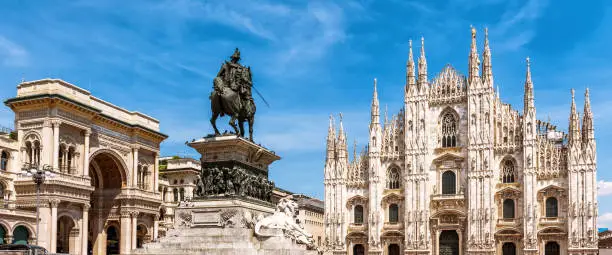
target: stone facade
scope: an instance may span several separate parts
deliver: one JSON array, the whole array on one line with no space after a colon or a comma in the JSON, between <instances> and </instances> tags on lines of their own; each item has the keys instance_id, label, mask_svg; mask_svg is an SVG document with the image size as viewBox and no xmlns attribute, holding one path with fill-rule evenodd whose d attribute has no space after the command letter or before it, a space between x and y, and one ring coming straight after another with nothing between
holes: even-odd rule
<instances>
[{"instance_id":1,"label":"stone facade","mask_svg":"<svg viewBox=\"0 0 612 255\"><path fill-rule=\"evenodd\" d=\"M156 238L161 195L158 189L158 163L159 145L167 136L159 132L158 120L138 112L129 111L95 97L88 91L61 80L45 79L29 82L23 82L17 86L17 97L4 101L15 113L15 136L9 137L5 135L0 138L0 148L3 156L0 180L6 206L0 210L0 233L6 242L16 241L33 243L38 238L38 244L53 252L76 254L105 254L112 252L125 254L138 247L143 243ZM41 187L40 198L40 218L38 237L35 230L36 187L31 178L21 175L23 165L48 166L56 176L46 180Z\"/></svg>"},{"instance_id":2,"label":"stone facade","mask_svg":"<svg viewBox=\"0 0 612 255\"><path fill-rule=\"evenodd\" d=\"M324 175L325 197L325 244L328 251L335 254L586 254L597 254L597 219L596 148L588 88L585 94L584 113L581 121L572 94L568 133L558 132L553 124L537 120L529 58L526 71L523 111L517 111L499 99L499 90L495 91L490 51L486 32L481 64L476 44L476 32L473 28L467 76L462 75L448 65L435 78L429 80L423 39L418 63L415 68L411 43L407 64L404 106L397 115L381 120L375 79L368 146L359 154L355 153L349 161L346 135L340 119L339 129L330 119Z\"/></svg>"}]
</instances>

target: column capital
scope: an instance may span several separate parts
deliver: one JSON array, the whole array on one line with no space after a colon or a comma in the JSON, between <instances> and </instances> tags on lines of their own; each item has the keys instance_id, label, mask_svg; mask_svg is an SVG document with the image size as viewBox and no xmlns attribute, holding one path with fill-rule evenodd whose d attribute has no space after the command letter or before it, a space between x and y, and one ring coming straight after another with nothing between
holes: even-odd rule
<instances>
[{"instance_id":1,"label":"column capital","mask_svg":"<svg viewBox=\"0 0 612 255\"><path fill-rule=\"evenodd\" d=\"M43 127L52 127L52 123L53 124L51 120L47 119L46 118L43 122Z\"/></svg>"},{"instance_id":2,"label":"column capital","mask_svg":"<svg viewBox=\"0 0 612 255\"><path fill-rule=\"evenodd\" d=\"M61 201L58 199L51 199L50 198L49 203L52 209L53 208L57 208L59 204Z\"/></svg>"},{"instance_id":3,"label":"column capital","mask_svg":"<svg viewBox=\"0 0 612 255\"><path fill-rule=\"evenodd\" d=\"M51 124L55 125L53 126L55 127L59 127L60 124L61 126L62 121L58 119L53 119L52 121L51 119Z\"/></svg>"},{"instance_id":4,"label":"column capital","mask_svg":"<svg viewBox=\"0 0 612 255\"><path fill-rule=\"evenodd\" d=\"M82 207L83 211L88 211L91 207L91 205L87 203L83 204Z\"/></svg>"},{"instance_id":5,"label":"column capital","mask_svg":"<svg viewBox=\"0 0 612 255\"><path fill-rule=\"evenodd\" d=\"M135 218L137 218L139 214L139 212L137 211L130 211L131 216Z\"/></svg>"},{"instance_id":6,"label":"column capital","mask_svg":"<svg viewBox=\"0 0 612 255\"><path fill-rule=\"evenodd\" d=\"M120 212L120 217L123 218L130 218L131 212L132 211L122 210Z\"/></svg>"},{"instance_id":7,"label":"column capital","mask_svg":"<svg viewBox=\"0 0 612 255\"><path fill-rule=\"evenodd\" d=\"M88 129L84 129L83 132L85 137L89 137L90 136L92 132L90 128L86 128Z\"/></svg>"},{"instance_id":8,"label":"column capital","mask_svg":"<svg viewBox=\"0 0 612 255\"><path fill-rule=\"evenodd\" d=\"M142 148L141 147L140 145L133 144L135 145L131 145L131 148L135 151L137 151Z\"/></svg>"}]
</instances>

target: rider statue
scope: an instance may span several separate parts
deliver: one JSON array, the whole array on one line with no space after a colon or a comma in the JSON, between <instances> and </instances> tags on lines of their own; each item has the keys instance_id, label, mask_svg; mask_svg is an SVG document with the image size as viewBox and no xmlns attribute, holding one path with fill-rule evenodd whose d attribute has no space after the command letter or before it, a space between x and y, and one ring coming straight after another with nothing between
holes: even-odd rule
<instances>
[{"instance_id":1,"label":"rider statue","mask_svg":"<svg viewBox=\"0 0 612 255\"><path fill-rule=\"evenodd\" d=\"M229 124L234 128L236 134L244 136L243 124L244 120L249 122L250 139L252 140L252 125L254 120L255 108L255 104L251 94L252 82L250 67L246 67L240 64L240 52L237 47L229 61L225 61L213 82L213 92L210 97L211 99L211 106L213 113L211 120L216 135L220 134L216 126L216 117L221 116L228 115L232 117ZM234 120L238 120L240 127L239 132Z\"/></svg>"}]
</instances>

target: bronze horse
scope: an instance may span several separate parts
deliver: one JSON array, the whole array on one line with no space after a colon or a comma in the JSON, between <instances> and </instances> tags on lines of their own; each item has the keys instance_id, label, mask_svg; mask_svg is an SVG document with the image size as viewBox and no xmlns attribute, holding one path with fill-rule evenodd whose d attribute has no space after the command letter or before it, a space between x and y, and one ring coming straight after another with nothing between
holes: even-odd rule
<instances>
[{"instance_id":1,"label":"bronze horse","mask_svg":"<svg viewBox=\"0 0 612 255\"><path fill-rule=\"evenodd\" d=\"M227 87L222 87L223 80L219 77L214 78L214 84L215 88L222 88L218 91L216 90L212 92L210 96L211 102L211 107L213 115L210 120L215 132L215 135L221 135L216 125L217 117L226 115L230 116L229 124L238 136L244 137L245 134L244 129L244 122L248 120L249 128L249 140L253 142L253 133L254 117L256 110L256 106L251 96L250 98L250 89L244 88L243 86L243 93L248 95L248 97L244 97ZM235 124L237 119L239 127ZM250 79L244 81L250 83Z\"/></svg>"}]
</instances>

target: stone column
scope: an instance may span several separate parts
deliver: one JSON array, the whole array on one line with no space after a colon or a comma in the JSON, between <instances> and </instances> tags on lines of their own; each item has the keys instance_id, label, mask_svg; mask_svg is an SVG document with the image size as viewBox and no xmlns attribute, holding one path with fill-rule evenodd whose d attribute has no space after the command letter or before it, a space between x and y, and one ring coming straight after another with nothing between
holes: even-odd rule
<instances>
[{"instance_id":1,"label":"stone column","mask_svg":"<svg viewBox=\"0 0 612 255\"><path fill-rule=\"evenodd\" d=\"M138 179L138 153L139 147L137 146L135 146L132 148L133 152L133 164L131 174L132 172L132 187L136 187L137 188L138 181L137 177Z\"/></svg>"},{"instance_id":2,"label":"stone column","mask_svg":"<svg viewBox=\"0 0 612 255\"><path fill-rule=\"evenodd\" d=\"M56 252L57 240L57 208L61 200L57 199L52 199L50 200L51 212L51 228L50 235L51 233L50 245L49 245L51 254Z\"/></svg>"},{"instance_id":3,"label":"stone column","mask_svg":"<svg viewBox=\"0 0 612 255\"><path fill-rule=\"evenodd\" d=\"M131 238L131 249L136 249L137 247L137 220L139 212L135 211L132 211L131 214L131 225L132 229Z\"/></svg>"},{"instance_id":4,"label":"stone column","mask_svg":"<svg viewBox=\"0 0 612 255\"><path fill-rule=\"evenodd\" d=\"M90 140L91 130L87 129L86 129L84 133L84 147L83 166L83 171L82 169L83 176L88 176L89 172L89 151L90 143L89 145Z\"/></svg>"},{"instance_id":5,"label":"stone column","mask_svg":"<svg viewBox=\"0 0 612 255\"><path fill-rule=\"evenodd\" d=\"M83 204L82 212L81 233L81 254L84 255L88 254L88 230L89 214L88 216L90 205L88 204Z\"/></svg>"},{"instance_id":6,"label":"stone column","mask_svg":"<svg viewBox=\"0 0 612 255\"><path fill-rule=\"evenodd\" d=\"M59 164L58 160L59 152L59 128L61 124L61 120L54 120L52 121L53 127L53 158L53 169L55 170L59 169Z\"/></svg>"},{"instance_id":7,"label":"stone column","mask_svg":"<svg viewBox=\"0 0 612 255\"><path fill-rule=\"evenodd\" d=\"M158 193L159 193L159 161L158 163L159 157L159 155L156 151L154 154L154 158L153 181L153 192Z\"/></svg>"},{"instance_id":8,"label":"stone column","mask_svg":"<svg viewBox=\"0 0 612 255\"><path fill-rule=\"evenodd\" d=\"M53 148L51 138L53 137L53 133L52 125L51 121L47 119L43 122L42 137L41 145L42 147L41 158L42 164L52 164L52 160ZM27 161L26 153L22 159L24 163Z\"/></svg>"},{"instance_id":9,"label":"stone column","mask_svg":"<svg viewBox=\"0 0 612 255\"><path fill-rule=\"evenodd\" d=\"M130 211L122 211L120 212L121 216L120 223L121 224L120 243L120 254L129 254L131 250L131 234L132 236L131 229Z\"/></svg>"},{"instance_id":10,"label":"stone column","mask_svg":"<svg viewBox=\"0 0 612 255\"><path fill-rule=\"evenodd\" d=\"M152 237L155 242L158 238L160 214L158 213L154 215L153 223L154 222L153 228L153 232Z\"/></svg>"}]
</instances>

